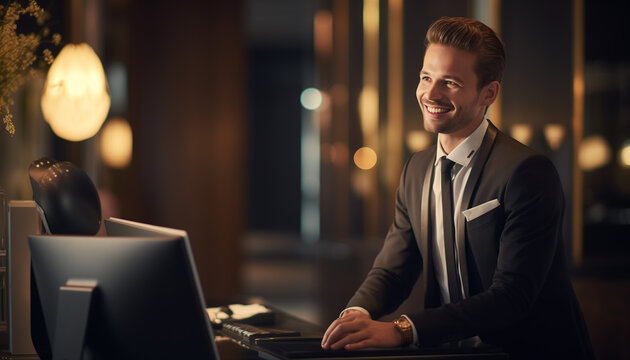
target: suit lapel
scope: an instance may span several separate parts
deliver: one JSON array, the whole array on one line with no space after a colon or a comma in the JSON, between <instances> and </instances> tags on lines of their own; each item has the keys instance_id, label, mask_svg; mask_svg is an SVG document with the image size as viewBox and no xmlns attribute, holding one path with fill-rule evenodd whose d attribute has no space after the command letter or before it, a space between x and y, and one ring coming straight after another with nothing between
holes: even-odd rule
<instances>
[{"instance_id":1,"label":"suit lapel","mask_svg":"<svg viewBox=\"0 0 630 360\"><path fill-rule=\"evenodd\" d=\"M431 210L430 203L430 198L432 190L435 152L433 152L434 156L429 159L425 172L425 176L423 182L421 198L421 217L420 238L421 252L425 258L423 273L426 274L425 281L426 292L425 293L425 304L428 299L433 299L433 292L434 288L430 282L434 278L433 271L434 273L431 244L432 243L431 232L430 212Z\"/></svg>"},{"instance_id":2,"label":"suit lapel","mask_svg":"<svg viewBox=\"0 0 630 360\"><path fill-rule=\"evenodd\" d=\"M480 175L487 160L494 141L496 137L497 131L496 127L489 121L489 125L475 160L465 187L461 205L461 210L469 209L472 194L477 185ZM458 257L465 296L469 298L469 287L467 261L465 243L466 238L465 229L465 217L460 215L457 226L457 240Z\"/></svg>"}]
</instances>

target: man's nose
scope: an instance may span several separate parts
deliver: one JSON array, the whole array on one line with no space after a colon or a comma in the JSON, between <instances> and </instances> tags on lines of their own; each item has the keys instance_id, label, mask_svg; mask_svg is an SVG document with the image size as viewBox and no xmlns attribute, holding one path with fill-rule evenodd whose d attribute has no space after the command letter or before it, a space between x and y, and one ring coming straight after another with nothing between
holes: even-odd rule
<instances>
[{"instance_id":1,"label":"man's nose","mask_svg":"<svg viewBox=\"0 0 630 360\"><path fill-rule=\"evenodd\" d=\"M430 100L434 100L442 98L441 97L441 91L437 82L434 82L427 85L426 94L426 98Z\"/></svg>"}]
</instances>

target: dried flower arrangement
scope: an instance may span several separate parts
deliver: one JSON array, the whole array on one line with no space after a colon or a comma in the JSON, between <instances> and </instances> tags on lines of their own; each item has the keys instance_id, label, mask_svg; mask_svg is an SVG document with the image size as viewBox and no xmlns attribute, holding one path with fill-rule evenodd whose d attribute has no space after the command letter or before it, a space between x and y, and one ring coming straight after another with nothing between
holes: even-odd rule
<instances>
[{"instance_id":1,"label":"dried flower arrangement","mask_svg":"<svg viewBox=\"0 0 630 360\"><path fill-rule=\"evenodd\" d=\"M22 6L23 1L12 0L0 5L0 114L5 130L12 136L15 132L15 127L10 109L13 104L13 95L21 85L36 74L36 67L38 59L49 65L53 62L52 52L48 49L39 50L41 44L45 41L49 41L58 46L62 39L59 34L50 34L50 29L45 25L50 15L38 5L35 0L29 0L27 6ZM22 16L29 16L35 19L40 30L35 33L18 33L18 23Z\"/></svg>"}]
</instances>

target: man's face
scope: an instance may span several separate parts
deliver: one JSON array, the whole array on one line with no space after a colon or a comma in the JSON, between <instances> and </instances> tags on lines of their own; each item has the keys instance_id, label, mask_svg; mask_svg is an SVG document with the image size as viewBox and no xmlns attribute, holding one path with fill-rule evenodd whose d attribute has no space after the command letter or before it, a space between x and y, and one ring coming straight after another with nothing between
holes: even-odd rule
<instances>
[{"instance_id":1,"label":"man's face","mask_svg":"<svg viewBox=\"0 0 630 360\"><path fill-rule=\"evenodd\" d=\"M480 95L486 87L478 91L478 78L474 70L476 55L470 52L439 44L430 44L427 49L424 58L423 68L420 73L420 80L416 92L416 96L423 113L425 131L456 135L463 134L467 136L467 132L474 130L474 125L478 124L482 117L486 106Z\"/></svg>"}]
</instances>

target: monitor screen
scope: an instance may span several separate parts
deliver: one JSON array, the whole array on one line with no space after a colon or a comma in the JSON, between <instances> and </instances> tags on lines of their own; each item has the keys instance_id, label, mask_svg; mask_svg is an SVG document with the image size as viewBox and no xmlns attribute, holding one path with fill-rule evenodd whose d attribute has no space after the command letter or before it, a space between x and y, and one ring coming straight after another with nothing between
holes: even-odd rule
<instances>
[{"instance_id":1,"label":"monitor screen","mask_svg":"<svg viewBox=\"0 0 630 360\"><path fill-rule=\"evenodd\" d=\"M138 237L134 235L102 237L76 236L29 236L33 274L42 309L46 332L55 353L55 338L59 323L67 324L67 317L58 318L64 305L60 303L60 288L69 283L96 283L92 297L83 348L83 359L193 358L216 359L218 355L187 236L182 230L155 227L153 233L145 233Z\"/></svg>"}]
</instances>

